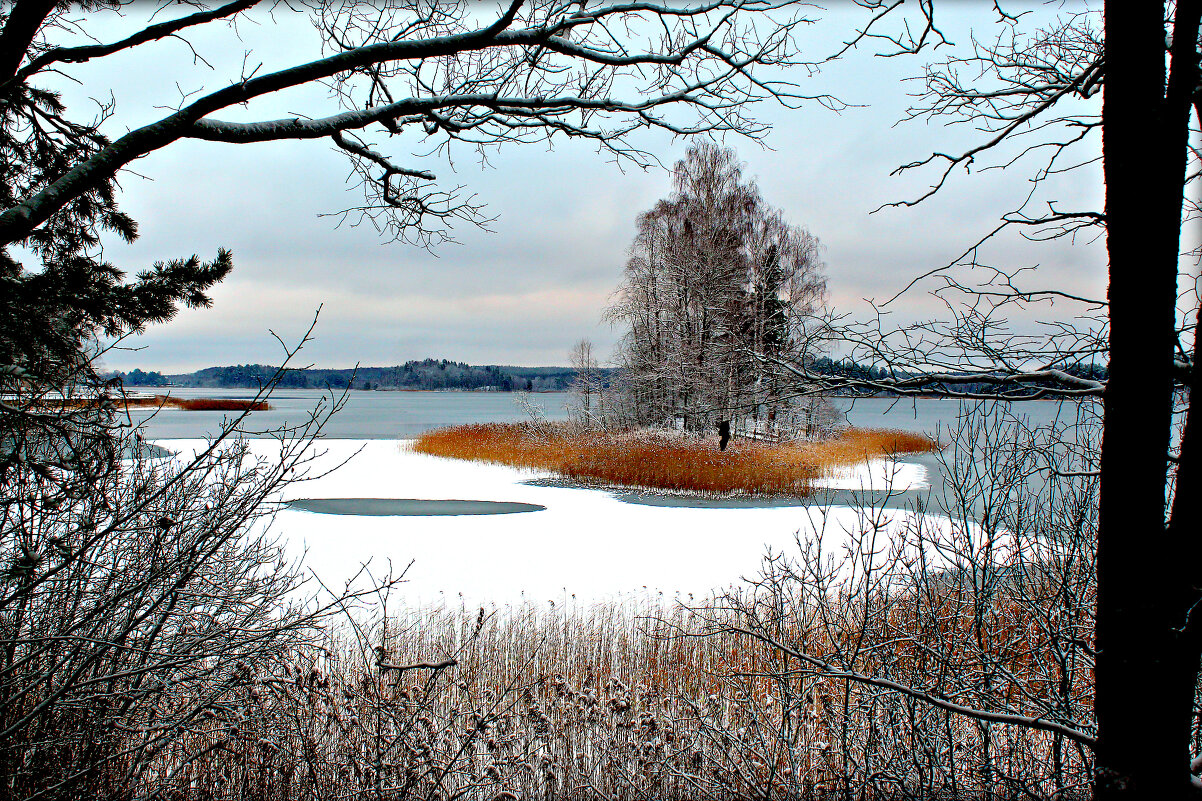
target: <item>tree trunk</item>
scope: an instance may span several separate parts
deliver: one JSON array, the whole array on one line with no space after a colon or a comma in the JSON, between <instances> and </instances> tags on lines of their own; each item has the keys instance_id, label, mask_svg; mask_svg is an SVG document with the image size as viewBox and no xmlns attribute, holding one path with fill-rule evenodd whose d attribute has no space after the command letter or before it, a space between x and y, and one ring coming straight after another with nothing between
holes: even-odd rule
<instances>
[{"instance_id":1,"label":"tree trunk","mask_svg":"<svg viewBox=\"0 0 1202 801\"><path fill-rule=\"evenodd\" d=\"M1177 4L1172 76L1166 86L1164 9L1161 3L1110 0L1105 7L1106 66L1103 117L1109 275L1110 359L1102 445L1098 566L1096 709L1098 724L1096 794L1098 798L1186 798L1192 795L1189 770L1190 725L1198 663L1197 645L1183 631L1197 563L1174 551L1165 520L1166 487L1172 416L1174 317L1189 98L1196 83L1196 46L1200 1L1183 0Z\"/></svg>"}]
</instances>

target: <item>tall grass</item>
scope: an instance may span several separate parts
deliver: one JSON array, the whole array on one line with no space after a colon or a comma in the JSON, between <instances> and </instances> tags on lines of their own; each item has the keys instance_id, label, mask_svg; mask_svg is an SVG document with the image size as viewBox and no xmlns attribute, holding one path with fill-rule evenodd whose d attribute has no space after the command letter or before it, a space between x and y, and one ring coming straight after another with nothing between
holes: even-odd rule
<instances>
[{"instance_id":1,"label":"tall grass","mask_svg":"<svg viewBox=\"0 0 1202 801\"><path fill-rule=\"evenodd\" d=\"M346 621L241 659L226 658L220 646L197 663L220 681L198 684L168 670L138 673L120 694L88 684L76 710L91 715L85 702L139 705L130 725L77 726L49 744L97 775L89 785L113 790L85 796L173 801L291 801L297 799L539 801L842 801L1075 799L1087 797L1094 766L1089 746L1069 734L1096 732L1093 702L1097 481L1085 464L1063 463L1053 489L1030 487L1022 429L963 425L992 454L998 442L1014 445L1013 459L992 462L991 474L1009 494L988 496L987 514L976 513L971 492L993 492L965 479L963 462L944 459L943 468L962 493L946 524L923 513L886 532L878 507L859 508L857 525L831 517L840 534L838 547L824 546L821 527L792 554L772 554L760 576L719 597L699 599L690 609L654 602L527 604L495 610L458 607L391 608L386 587L369 610L347 605ZM18 754L39 795L0 790L0 797L77 798L51 786L59 767L42 749ZM851 434L840 447L847 458L873 452L882 440ZM113 757L88 761L90 745L103 738ZM194 614L175 636L191 638L204 619ZM961 715L931 701L951 702L981 715ZM172 719L172 709L197 713Z\"/></svg>"},{"instance_id":2,"label":"tall grass","mask_svg":"<svg viewBox=\"0 0 1202 801\"><path fill-rule=\"evenodd\" d=\"M495 463L529 469L550 471L577 481L676 491L742 495L805 495L812 491L813 482L834 468L852 465L880 456L938 450L938 444L920 435L890 430L850 429L831 439L798 443L775 443L735 440L721 452L715 442L671 432L642 430L617 433L596 431L568 424L492 423L454 426L425 433L415 441L414 451L437 456Z\"/></svg>"},{"instance_id":3,"label":"tall grass","mask_svg":"<svg viewBox=\"0 0 1202 801\"><path fill-rule=\"evenodd\" d=\"M1016 727L996 726L984 734L977 723L929 708L919 702L809 671L729 626L742 622L726 597L694 611L625 603L569 608L527 605L490 614L472 609L414 608L318 652L259 667L196 740L157 757L164 799L420 798L505 799L675 799L993 798L1042 797L1057 784L1052 778L1053 736ZM864 637L858 625L830 628L793 619L775 635L818 654L830 649L832 638ZM1070 753L1060 767L1070 788L1087 782L1089 761ZM1003 791L998 776L1020 776L1028 795ZM450 664L433 674L425 667L397 672L378 665ZM987 777L978 770L983 757L994 767Z\"/></svg>"}]
</instances>

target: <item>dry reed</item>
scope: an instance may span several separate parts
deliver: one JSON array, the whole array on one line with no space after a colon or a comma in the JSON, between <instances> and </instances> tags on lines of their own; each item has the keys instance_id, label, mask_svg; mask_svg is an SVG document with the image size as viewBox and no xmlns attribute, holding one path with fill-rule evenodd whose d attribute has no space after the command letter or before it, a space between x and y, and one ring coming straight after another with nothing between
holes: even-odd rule
<instances>
[{"instance_id":1,"label":"dry reed","mask_svg":"<svg viewBox=\"0 0 1202 801\"><path fill-rule=\"evenodd\" d=\"M662 799L993 798L1019 798L998 777L1020 775L1029 798L1060 790L1063 799L1088 780L1089 761L1069 753L1059 782L1051 775L1053 736L1016 727L993 726L986 746L979 724L895 695L805 670L722 623L740 624L727 599L695 611L712 624L700 628L693 611L654 604L614 603L587 608L526 605L499 611L435 608L411 609L359 639L331 642L321 655L298 655L251 677L237 693L235 726L219 717L192 741L159 757L165 799L254 797L270 801L302 797L518 799ZM820 653L830 648L830 636L859 637L855 627L833 632L820 626L798 628L795 620L777 635ZM377 670L376 663L447 663L457 662L445 672ZM978 770L983 753L994 769L987 778ZM213 741L225 746L209 755Z\"/></svg>"},{"instance_id":2,"label":"dry reed","mask_svg":"<svg viewBox=\"0 0 1202 801\"><path fill-rule=\"evenodd\" d=\"M147 397L127 397L122 400L126 408L174 408L186 411L270 411L271 407L266 401L256 400L212 398L196 398L192 399L180 398L167 395L156 395Z\"/></svg>"},{"instance_id":3,"label":"dry reed","mask_svg":"<svg viewBox=\"0 0 1202 801\"><path fill-rule=\"evenodd\" d=\"M261 400L233 399L229 398L179 398L168 395L154 395L152 396L127 396L108 399L86 398L46 398L37 405L42 408L73 409L93 409L111 404L119 408L131 409L140 408L172 408L188 411L264 411L272 409L268 402Z\"/></svg>"},{"instance_id":4,"label":"dry reed","mask_svg":"<svg viewBox=\"0 0 1202 801\"><path fill-rule=\"evenodd\" d=\"M164 399L168 405L187 411L266 411L272 407L265 401L260 401L236 399L222 399L202 398L194 399L172 398L168 396L155 396L155 399Z\"/></svg>"},{"instance_id":5,"label":"dry reed","mask_svg":"<svg viewBox=\"0 0 1202 801\"><path fill-rule=\"evenodd\" d=\"M938 450L938 444L920 435L890 430L850 429L828 440L793 443L774 443L736 440L721 452L713 441L666 432L644 430L618 433L601 432L564 424L491 423L455 426L428 432L417 438L413 450L430 455L503 464L527 469L551 471L571 480L653 489L728 495L806 495L812 490L813 482L834 468L856 464L875 457Z\"/></svg>"}]
</instances>

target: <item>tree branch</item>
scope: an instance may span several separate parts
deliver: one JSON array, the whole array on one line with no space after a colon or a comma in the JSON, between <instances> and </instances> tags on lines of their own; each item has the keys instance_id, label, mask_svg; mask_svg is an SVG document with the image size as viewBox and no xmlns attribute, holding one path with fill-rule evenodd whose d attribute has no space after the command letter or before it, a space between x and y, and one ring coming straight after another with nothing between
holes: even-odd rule
<instances>
[{"instance_id":1,"label":"tree branch","mask_svg":"<svg viewBox=\"0 0 1202 801\"><path fill-rule=\"evenodd\" d=\"M124 39L109 44L72 47L55 47L43 53L18 70L13 77L0 84L0 91L6 90L13 81L23 81L54 63L81 63L174 35L178 31L215 20L235 15L254 6L264 0L235 0L226 5L207 11L200 12L181 18L151 25ZM4 43L0 43L1 51Z\"/></svg>"},{"instance_id":2,"label":"tree branch","mask_svg":"<svg viewBox=\"0 0 1202 801\"><path fill-rule=\"evenodd\" d=\"M947 711L977 720L1020 726L1054 733L1091 748L1096 744L1096 738L1076 728L1041 718L978 709L957 704L944 698L888 679L864 675L853 671L840 669L812 656L797 651L761 633L737 626L723 625L725 629L751 637L817 669L823 676L875 686L895 691Z\"/></svg>"}]
</instances>

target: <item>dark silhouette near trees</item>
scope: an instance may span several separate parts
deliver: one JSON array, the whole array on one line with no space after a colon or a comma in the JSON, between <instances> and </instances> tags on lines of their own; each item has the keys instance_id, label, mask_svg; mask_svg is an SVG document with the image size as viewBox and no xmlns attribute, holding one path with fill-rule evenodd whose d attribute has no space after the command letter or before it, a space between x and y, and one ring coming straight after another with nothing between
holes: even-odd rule
<instances>
[{"instance_id":1,"label":"dark silhouette near trees","mask_svg":"<svg viewBox=\"0 0 1202 801\"><path fill-rule=\"evenodd\" d=\"M717 427L719 435L719 450L724 452L731 438L731 428L729 419L718 422Z\"/></svg>"}]
</instances>

